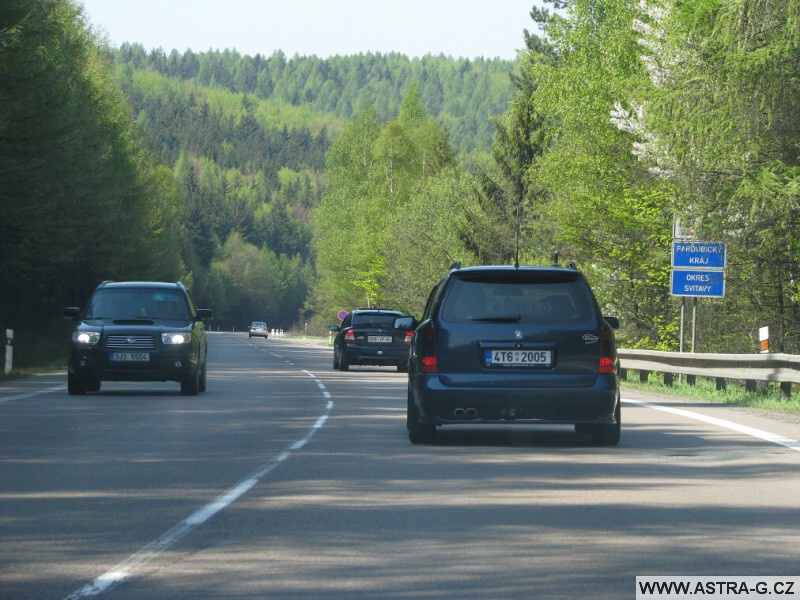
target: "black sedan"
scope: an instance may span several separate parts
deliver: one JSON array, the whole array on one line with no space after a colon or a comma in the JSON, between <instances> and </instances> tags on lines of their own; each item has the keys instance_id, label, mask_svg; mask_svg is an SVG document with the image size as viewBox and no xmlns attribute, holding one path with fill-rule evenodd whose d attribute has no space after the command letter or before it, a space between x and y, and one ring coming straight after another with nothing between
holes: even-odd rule
<instances>
[{"instance_id":1,"label":"black sedan","mask_svg":"<svg viewBox=\"0 0 800 600\"><path fill-rule=\"evenodd\" d=\"M414 331L394 328L394 320L405 315L402 312L382 309L357 309L348 314L340 326L331 326L331 331L336 332L334 347L333 368L346 372L351 365L359 365L396 366L398 371L407 372L410 342Z\"/></svg>"}]
</instances>

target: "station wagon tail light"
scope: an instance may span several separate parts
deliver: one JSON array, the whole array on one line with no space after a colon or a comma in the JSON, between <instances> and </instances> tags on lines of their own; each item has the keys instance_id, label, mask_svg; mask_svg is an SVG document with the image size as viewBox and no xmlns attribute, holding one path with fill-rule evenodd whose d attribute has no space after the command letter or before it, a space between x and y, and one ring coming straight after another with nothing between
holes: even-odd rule
<instances>
[{"instance_id":1,"label":"station wagon tail light","mask_svg":"<svg viewBox=\"0 0 800 600\"><path fill-rule=\"evenodd\" d=\"M409 331L405 332L404 345L410 345L413 337L413 331Z\"/></svg>"},{"instance_id":2,"label":"station wagon tail light","mask_svg":"<svg viewBox=\"0 0 800 600\"><path fill-rule=\"evenodd\" d=\"M601 330L600 351L600 356L598 368L598 372L602 374L612 374L616 372L616 361L613 354L613 333L610 328L604 328Z\"/></svg>"},{"instance_id":3,"label":"station wagon tail light","mask_svg":"<svg viewBox=\"0 0 800 600\"><path fill-rule=\"evenodd\" d=\"M432 326L428 326L420 331L420 342L419 353L422 372L428 374L438 373L438 362L436 354L436 348L435 331Z\"/></svg>"},{"instance_id":4,"label":"station wagon tail light","mask_svg":"<svg viewBox=\"0 0 800 600\"><path fill-rule=\"evenodd\" d=\"M355 334L353 329L348 329L345 334L344 339L346 343L355 343Z\"/></svg>"}]
</instances>

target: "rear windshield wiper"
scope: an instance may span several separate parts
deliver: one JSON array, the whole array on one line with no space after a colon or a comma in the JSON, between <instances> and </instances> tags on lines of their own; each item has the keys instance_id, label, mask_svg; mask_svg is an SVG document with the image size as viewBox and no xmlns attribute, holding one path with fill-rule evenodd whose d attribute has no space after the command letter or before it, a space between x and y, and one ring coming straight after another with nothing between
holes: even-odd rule
<instances>
[{"instance_id":1,"label":"rear windshield wiper","mask_svg":"<svg viewBox=\"0 0 800 600\"><path fill-rule=\"evenodd\" d=\"M495 316L472 317L470 321L486 322L507 323L520 322L521 317L518 313L517 315Z\"/></svg>"}]
</instances>

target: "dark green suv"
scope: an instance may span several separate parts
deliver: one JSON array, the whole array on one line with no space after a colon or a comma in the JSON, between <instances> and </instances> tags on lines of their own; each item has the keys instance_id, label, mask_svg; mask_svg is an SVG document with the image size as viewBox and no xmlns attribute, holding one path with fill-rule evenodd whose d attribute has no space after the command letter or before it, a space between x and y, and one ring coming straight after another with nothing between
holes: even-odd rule
<instances>
[{"instance_id":1,"label":"dark green suv","mask_svg":"<svg viewBox=\"0 0 800 600\"><path fill-rule=\"evenodd\" d=\"M65 316L79 321L73 333L68 366L68 390L70 394L82 394L88 391L99 391L102 381L179 381L183 395L194 395L206 390L207 344L204 321L213 318L211 309L197 309L188 290L180 283L144 282L104 282L96 288L84 309L69 307L64 310Z\"/></svg>"},{"instance_id":2,"label":"dark green suv","mask_svg":"<svg viewBox=\"0 0 800 600\"><path fill-rule=\"evenodd\" d=\"M411 443L432 442L438 426L453 425L502 424L571 424L578 433L590 434L597 445L615 445L620 441L621 421L618 363L613 329L619 328L619 319L603 316L584 276L577 269L533 267L486 266L454 269L432 290L420 324L410 317L396 320L395 327L415 328L410 351L408 389L407 426Z\"/></svg>"}]
</instances>

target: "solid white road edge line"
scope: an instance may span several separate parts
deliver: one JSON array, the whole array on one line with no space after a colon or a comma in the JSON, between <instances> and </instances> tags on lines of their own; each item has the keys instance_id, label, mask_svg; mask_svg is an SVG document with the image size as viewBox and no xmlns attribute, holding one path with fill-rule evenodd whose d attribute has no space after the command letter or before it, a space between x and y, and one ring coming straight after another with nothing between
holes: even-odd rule
<instances>
[{"instance_id":1,"label":"solid white road edge line","mask_svg":"<svg viewBox=\"0 0 800 600\"><path fill-rule=\"evenodd\" d=\"M47 394L54 392L59 391L66 389L67 385L61 385L56 387L48 388L43 390L11 396L4 398L0 399L0 404L1 404L17 400L29 398Z\"/></svg>"},{"instance_id":2,"label":"solid white road edge line","mask_svg":"<svg viewBox=\"0 0 800 600\"><path fill-rule=\"evenodd\" d=\"M670 413L715 425L786 447L792 450L800 452L800 442L775 434L762 430L739 424L726 420L708 416L691 411L630 399L622 399L622 402L634 404Z\"/></svg>"},{"instance_id":3,"label":"solid white road edge line","mask_svg":"<svg viewBox=\"0 0 800 600\"><path fill-rule=\"evenodd\" d=\"M134 574L138 569L175 544L194 528L204 523L237 500L275 469L279 465L290 457L292 452L300 449L306 445L327 420L333 408L334 404L329 393L313 373L303 369L303 372L313 379L327 400L325 411L307 431L301 439L295 442L277 456L215 499L182 521L157 539L146 546L124 561L65 598L65 600L74 600L96 596L106 592Z\"/></svg>"}]
</instances>

